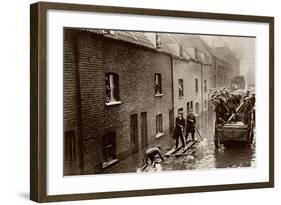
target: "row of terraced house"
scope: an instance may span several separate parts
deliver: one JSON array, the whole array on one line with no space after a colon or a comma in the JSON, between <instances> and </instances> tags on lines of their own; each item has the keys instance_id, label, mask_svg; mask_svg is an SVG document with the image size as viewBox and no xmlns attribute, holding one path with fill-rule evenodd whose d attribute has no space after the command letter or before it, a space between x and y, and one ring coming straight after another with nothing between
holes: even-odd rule
<instances>
[{"instance_id":1,"label":"row of terraced house","mask_svg":"<svg viewBox=\"0 0 281 205\"><path fill-rule=\"evenodd\" d=\"M104 30L80 29L64 28L64 175L86 174L101 173L110 166L165 138L171 137L174 128L175 118L180 110L186 115L188 109L193 109L196 116L209 109L209 93L210 89L227 85L231 77L237 74L239 67L239 62L231 52L224 52L228 58L220 55L203 40L199 36L181 35ZM232 62L225 60L232 58Z\"/></svg>"}]
</instances>

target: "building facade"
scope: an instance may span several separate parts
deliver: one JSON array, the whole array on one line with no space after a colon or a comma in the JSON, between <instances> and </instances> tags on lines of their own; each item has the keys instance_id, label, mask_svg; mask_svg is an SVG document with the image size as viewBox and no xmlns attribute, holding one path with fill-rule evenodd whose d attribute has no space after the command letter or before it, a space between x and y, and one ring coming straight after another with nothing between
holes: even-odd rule
<instances>
[{"instance_id":1,"label":"building facade","mask_svg":"<svg viewBox=\"0 0 281 205\"><path fill-rule=\"evenodd\" d=\"M168 34L161 34L105 30L77 29L65 28L64 33L64 175L87 174L101 173L110 166L154 144L171 137L174 129L175 119L180 110L186 116L188 110L193 109L195 115L198 116L209 108L209 92L211 88L226 86L233 72L230 64L213 53L209 47L200 38L194 37L178 36L174 39Z\"/></svg>"},{"instance_id":2,"label":"building facade","mask_svg":"<svg viewBox=\"0 0 281 205\"><path fill-rule=\"evenodd\" d=\"M83 30L65 29L64 50L64 141L65 150L64 175L101 173L107 167L133 154L155 142L169 136L173 128L172 78L171 57L165 53L157 51L150 46L145 36L139 34L132 37L130 32L106 33L94 32L90 30ZM137 38L138 42L132 42Z\"/></svg>"},{"instance_id":3,"label":"building facade","mask_svg":"<svg viewBox=\"0 0 281 205\"><path fill-rule=\"evenodd\" d=\"M174 116L176 118L179 112L183 112L184 116L187 116L188 110L192 109L195 115L198 116L203 112L208 110L209 100L209 90L211 86L212 77L211 72L212 70L211 57L203 46L200 39L199 40L193 36L190 38L185 35L174 37L168 34L161 34L160 37L161 46L160 49L166 50L172 54L173 63L172 67L173 71L174 111L175 109Z\"/></svg>"}]
</instances>

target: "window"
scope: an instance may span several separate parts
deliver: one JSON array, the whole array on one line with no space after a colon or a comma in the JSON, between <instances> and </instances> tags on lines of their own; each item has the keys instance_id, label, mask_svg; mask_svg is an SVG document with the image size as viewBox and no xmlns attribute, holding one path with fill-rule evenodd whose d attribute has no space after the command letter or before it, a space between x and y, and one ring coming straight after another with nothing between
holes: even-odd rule
<instances>
[{"instance_id":1,"label":"window","mask_svg":"<svg viewBox=\"0 0 281 205\"><path fill-rule=\"evenodd\" d=\"M114 130L113 132L109 132L104 135L102 139L102 149L103 155L105 162L108 162L114 160L116 157L116 133Z\"/></svg>"},{"instance_id":2,"label":"window","mask_svg":"<svg viewBox=\"0 0 281 205\"><path fill-rule=\"evenodd\" d=\"M196 114L199 114L199 103L197 102L195 106L196 108Z\"/></svg>"},{"instance_id":3,"label":"window","mask_svg":"<svg viewBox=\"0 0 281 205\"><path fill-rule=\"evenodd\" d=\"M195 93L198 93L198 79L195 79Z\"/></svg>"},{"instance_id":4,"label":"window","mask_svg":"<svg viewBox=\"0 0 281 205\"><path fill-rule=\"evenodd\" d=\"M207 80L204 80L204 92L207 93Z\"/></svg>"},{"instance_id":5,"label":"window","mask_svg":"<svg viewBox=\"0 0 281 205\"><path fill-rule=\"evenodd\" d=\"M155 75L155 95L161 95L162 93L162 85L161 74L157 73Z\"/></svg>"},{"instance_id":6,"label":"window","mask_svg":"<svg viewBox=\"0 0 281 205\"><path fill-rule=\"evenodd\" d=\"M114 73L106 73L105 79L106 85L106 103L115 102L120 100L119 95L119 78L118 74Z\"/></svg>"},{"instance_id":7,"label":"window","mask_svg":"<svg viewBox=\"0 0 281 205\"><path fill-rule=\"evenodd\" d=\"M65 147L65 159L66 161L70 161L70 162L75 160L76 158L76 149L75 136L75 132L73 131L66 131L65 134L65 141L64 139Z\"/></svg>"},{"instance_id":8,"label":"window","mask_svg":"<svg viewBox=\"0 0 281 205\"><path fill-rule=\"evenodd\" d=\"M204 100L204 109L206 110L208 106L208 104L207 100Z\"/></svg>"},{"instance_id":9,"label":"window","mask_svg":"<svg viewBox=\"0 0 281 205\"><path fill-rule=\"evenodd\" d=\"M190 102L187 102L187 111L191 110L190 109Z\"/></svg>"},{"instance_id":10,"label":"window","mask_svg":"<svg viewBox=\"0 0 281 205\"><path fill-rule=\"evenodd\" d=\"M158 114L157 116L156 114L156 132L157 136L158 134L162 134L163 133L162 120L162 114Z\"/></svg>"},{"instance_id":11,"label":"window","mask_svg":"<svg viewBox=\"0 0 281 205\"><path fill-rule=\"evenodd\" d=\"M178 82L179 93L179 97L183 97L184 93L184 92L183 88L184 90L183 85L183 79L179 79Z\"/></svg>"},{"instance_id":12,"label":"window","mask_svg":"<svg viewBox=\"0 0 281 205\"><path fill-rule=\"evenodd\" d=\"M193 101L191 101L190 104L190 109L193 109Z\"/></svg>"}]
</instances>

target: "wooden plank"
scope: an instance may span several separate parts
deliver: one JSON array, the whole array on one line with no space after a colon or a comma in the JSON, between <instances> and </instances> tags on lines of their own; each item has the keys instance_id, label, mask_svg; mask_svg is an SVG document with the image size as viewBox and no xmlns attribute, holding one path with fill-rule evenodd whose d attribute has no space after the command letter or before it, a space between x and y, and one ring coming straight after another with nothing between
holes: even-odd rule
<instances>
[{"instance_id":1,"label":"wooden plank","mask_svg":"<svg viewBox=\"0 0 281 205\"><path fill-rule=\"evenodd\" d=\"M187 146L186 146L184 151L182 150L177 153L173 154L172 154L168 157L176 157L187 156L191 154L196 148L196 146L201 142L199 141L192 141L191 145Z\"/></svg>"},{"instance_id":2,"label":"wooden plank","mask_svg":"<svg viewBox=\"0 0 281 205\"><path fill-rule=\"evenodd\" d=\"M225 122L227 123L231 121L232 119L238 112L241 108L244 103L243 101L236 110L236 112L232 114L228 120Z\"/></svg>"},{"instance_id":3,"label":"wooden plank","mask_svg":"<svg viewBox=\"0 0 281 205\"><path fill-rule=\"evenodd\" d=\"M166 157L169 157L170 155L175 153L181 149L182 149L182 147L178 147L178 148L173 147L173 148L163 155Z\"/></svg>"},{"instance_id":4,"label":"wooden plank","mask_svg":"<svg viewBox=\"0 0 281 205\"><path fill-rule=\"evenodd\" d=\"M193 143L193 141L189 140L188 139L186 146L182 149L176 153L176 155L179 154L181 154L185 152Z\"/></svg>"},{"instance_id":5,"label":"wooden plank","mask_svg":"<svg viewBox=\"0 0 281 205\"><path fill-rule=\"evenodd\" d=\"M180 156L184 153L194 145L197 144L195 143L199 141L189 141L187 145L186 144L185 148L176 153L175 156Z\"/></svg>"}]
</instances>

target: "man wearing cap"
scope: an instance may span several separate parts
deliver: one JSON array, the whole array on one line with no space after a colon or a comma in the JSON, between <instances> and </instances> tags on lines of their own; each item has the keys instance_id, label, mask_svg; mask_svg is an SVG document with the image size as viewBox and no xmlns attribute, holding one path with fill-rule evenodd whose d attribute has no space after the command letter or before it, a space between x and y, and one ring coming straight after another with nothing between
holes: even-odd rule
<instances>
[{"instance_id":1,"label":"man wearing cap","mask_svg":"<svg viewBox=\"0 0 281 205\"><path fill-rule=\"evenodd\" d=\"M191 133L192 141L196 140L194 138L195 128L196 120L192 109L190 109L187 115L186 120L186 134L185 138L187 143L187 139L190 132Z\"/></svg>"},{"instance_id":2,"label":"man wearing cap","mask_svg":"<svg viewBox=\"0 0 281 205\"><path fill-rule=\"evenodd\" d=\"M182 143L182 147L186 146L185 145L184 139L183 135L185 126L185 119L183 117L183 113L181 110L178 114L178 117L176 119L176 126L174 132L173 137L176 141L175 146L176 149L178 146L179 137L180 138Z\"/></svg>"},{"instance_id":3,"label":"man wearing cap","mask_svg":"<svg viewBox=\"0 0 281 205\"><path fill-rule=\"evenodd\" d=\"M144 155L143 164L142 171L145 170L148 165L148 159L150 159L151 163L151 164L155 169L155 156L158 155L159 155L159 156L163 162L164 160L164 159L161 154L161 148L158 144L157 146L147 149Z\"/></svg>"}]
</instances>

